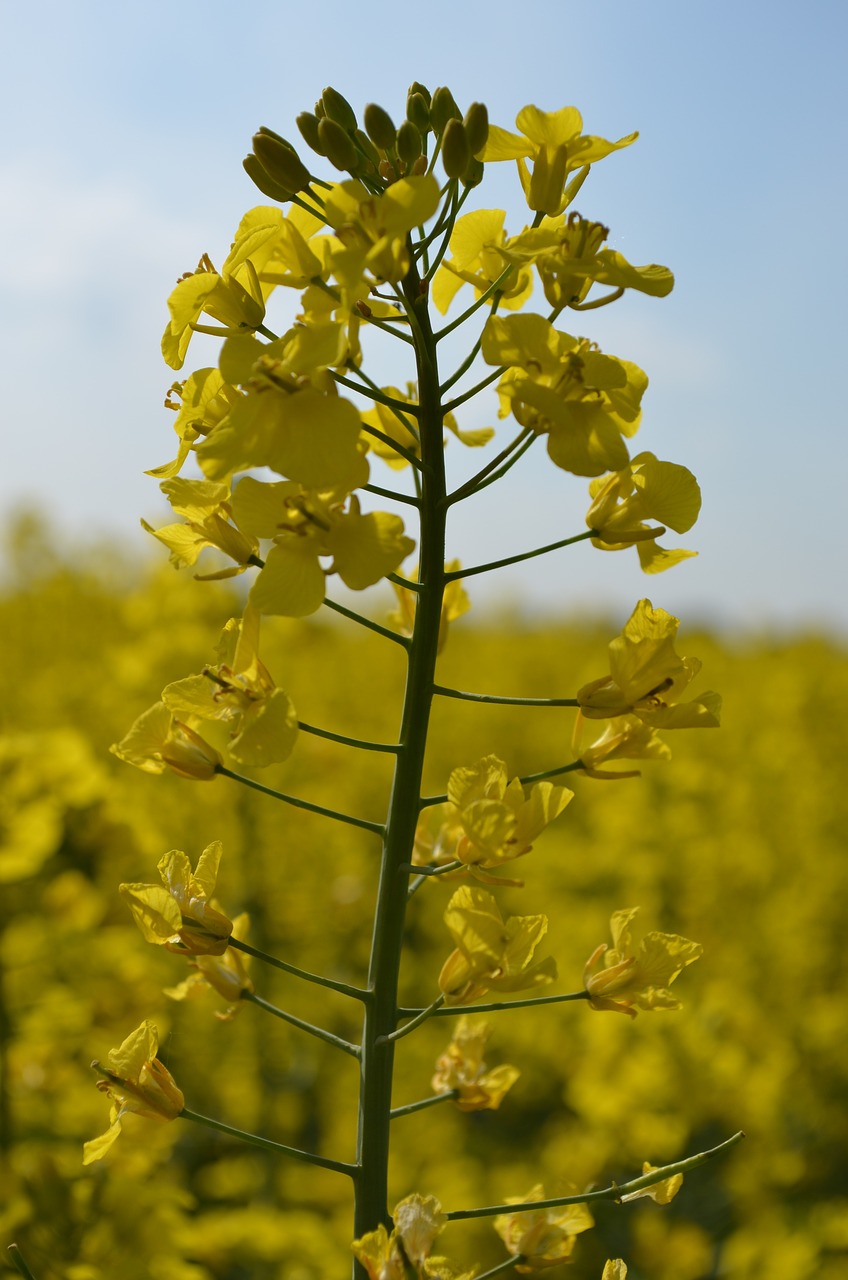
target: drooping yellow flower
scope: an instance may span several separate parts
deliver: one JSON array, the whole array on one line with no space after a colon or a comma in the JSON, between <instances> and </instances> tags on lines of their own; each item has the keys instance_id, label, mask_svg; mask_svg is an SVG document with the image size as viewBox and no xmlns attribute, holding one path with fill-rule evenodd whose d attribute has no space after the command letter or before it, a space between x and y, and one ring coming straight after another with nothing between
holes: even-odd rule
<instances>
[{"instance_id":1,"label":"drooping yellow flower","mask_svg":"<svg viewBox=\"0 0 848 1280\"><path fill-rule=\"evenodd\" d=\"M422 1280L426 1277L436 1280L472 1280L472 1273L461 1277L447 1259L431 1257L432 1245L447 1223L447 1217L442 1212L440 1202L433 1197L415 1193L399 1201L392 1213L394 1228L390 1234L382 1224L374 1231L353 1242L352 1249L357 1260L364 1266L370 1280L408 1280L414 1275Z\"/></svg>"},{"instance_id":2,"label":"drooping yellow flower","mask_svg":"<svg viewBox=\"0 0 848 1280\"><path fill-rule=\"evenodd\" d=\"M634 1191L621 1197L621 1202L626 1202L641 1198L651 1198L659 1205L666 1205L676 1196L683 1183L684 1177L683 1173L678 1173L640 1190ZM642 1175L654 1172L657 1167L645 1161L642 1167Z\"/></svg>"},{"instance_id":3,"label":"drooping yellow flower","mask_svg":"<svg viewBox=\"0 0 848 1280\"><path fill-rule=\"evenodd\" d=\"M608 719L632 714L654 729L670 729L718 726L721 704L719 695L709 692L682 704L677 700L700 670L701 662L693 658L679 658L673 644L680 621L660 608L656 610L648 599L642 599L637 605L621 634L609 644L610 674L584 685L576 694L583 716L592 719Z\"/></svg>"},{"instance_id":4,"label":"drooping yellow flower","mask_svg":"<svg viewBox=\"0 0 848 1280\"><path fill-rule=\"evenodd\" d=\"M219 371L213 368L204 368L196 371L183 381L172 383L165 400L165 407L177 413L173 425L179 440L177 457L173 461L148 470L146 474L164 480L177 475L193 447L201 437L208 435L227 414L238 398L239 392L225 382Z\"/></svg>"},{"instance_id":5,"label":"drooping yellow flower","mask_svg":"<svg viewBox=\"0 0 848 1280\"><path fill-rule=\"evenodd\" d=\"M109 747L111 753L145 772L160 774L167 768L181 776L193 780L212 780L223 763L219 752L202 738L191 725L175 718L163 702L159 702L139 716L121 741Z\"/></svg>"},{"instance_id":6,"label":"drooping yellow flower","mask_svg":"<svg viewBox=\"0 0 848 1280\"><path fill-rule=\"evenodd\" d=\"M611 917L612 949L602 943L590 956L584 968L583 982L593 1009L620 1012L635 1017L637 1010L678 1009L681 1005L668 989L682 970L702 955L702 946L678 935L653 931L645 935L635 952L632 945L630 925L638 911L639 907L615 912ZM596 965L603 956L603 968L596 972Z\"/></svg>"},{"instance_id":7,"label":"drooping yellow flower","mask_svg":"<svg viewBox=\"0 0 848 1280\"><path fill-rule=\"evenodd\" d=\"M449 1005L469 1004L490 990L509 992L528 989L549 984L556 976L556 964L551 956L532 964L534 952L547 931L547 916L513 916L504 922L493 896L478 888L461 886L452 897L443 917L456 945L443 965L439 978L439 986Z\"/></svg>"},{"instance_id":8,"label":"drooping yellow flower","mask_svg":"<svg viewBox=\"0 0 848 1280\"><path fill-rule=\"evenodd\" d=\"M466 283L472 285L478 298L501 276L509 262L500 250L508 242L504 229L505 211L492 209L474 211L457 218L450 240L451 257L442 262L433 280L431 295L434 304L442 314L446 313L454 296ZM533 286L532 273L528 266L516 266L498 291L499 307L511 310L519 309L531 294Z\"/></svg>"},{"instance_id":9,"label":"drooping yellow flower","mask_svg":"<svg viewBox=\"0 0 848 1280\"><path fill-rule=\"evenodd\" d=\"M142 519L142 527L168 548L170 562L177 568L194 565L203 549L215 548L233 560L234 566L199 576L204 580L216 580L241 575L250 565L258 562L259 541L246 535L232 521L229 486L205 480L193 480L174 476L163 481L160 487L176 513L185 517L184 523L168 525L155 529Z\"/></svg>"},{"instance_id":10,"label":"drooping yellow flower","mask_svg":"<svg viewBox=\"0 0 848 1280\"><path fill-rule=\"evenodd\" d=\"M609 470L619 471L627 467L630 458L622 436L630 437L638 428L641 415L641 400L648 383L646 375L633 363L600 353L590 342L558 331L542 316L529 314L513 316L491 316L483 330L481 352L487 364L506 367L498 386L501 418L511 412L520 424L548 437L548 454L557 466L576 475L598 476Z\"/></svg>"},{"instance_id":11,"label":"drooping yellow flower","mask_svg":"<svg viewBox=\"0 0 848 1280\"><path fill-rule=\"evenodd\" d=\"M665 760L670 758L671 752L667 745L659 738L655 730L634 715L615 717L609 721L600 737L585 748L582 744L582 735L585 724L583 713L578 710L572 741L573 752L588 776L603 779L623 779L640 775L638 770L617 771L598 768L604 762L620 759L642 759Z\"/></svg>"},{"instance_id":12,"label":"drooping yellow flower","mask_svg":"<svg viewBox=\"0 0 848 1280\"><path fill-rule=\"evenodd\" d=\"M572 1205L501 1215L495 1218L494 1227L503 1240L509 1253L522 1258L515 1268L518 1273L529 1274L560 1265L570 1257L574 1248L576 1236L594 1226L592 1215L584 1204ZM507 1202L518 1205L545 1199L543 1185L537 1184L522 1198L510 1197Z\"/></svg>"},{"instance_id":13,"label":"drooping yellow flower","mask_svg":"<svg viewBox=\"0 0 848 1280\"><path fill-rule=\"evenodd\" d=\"M519 1070L510 1064L503 1064L489 1071L483 1057L492 1027L484 1020L471 1021L464 1016L459 1019L451 1041L437 1060L432 1085L436 1093L456 1092L456 1105L463 1112L498 1109L504 1097L520 1075Z\"/></svg>"},{"instance_id":14,"label":"drooping yellow flower","mask_svg":"<svg viewBox=\"0 0 848 1280\"><path fill-rule=\"evenodd\" d=\"M184 719L193 716L203 720L219 720L231 726L228 753L241 764L262 767L285 760L290 756L298 735L297 714L288 695L277 687L258 656L259 613L248 605L242 619L231 619L225 627L218 645L219 664L205 669L202 675L191 676L168 685L162 693L162 700L173 714Z\"/></svg>"},{"instance_id":15,"label":"drooping yellow flower","mask_svg":"<svg viewBox=\"0 0 848 1280\"><path fill-rule=\"evenodd\" d=\"M677 464L660 461L651 453L643 452L633 458L624 470L590 481L589 492L593 500L586 516L586 523L596 534L591 543L599 549L613 551L636 545L643 571L650 573L660 572L698 553L680 549L671 551L658 546L655 540L665 532L665 528L646 525L645 521L655 519L678 533L686 532L696 521L701 505L700 489L695 478L688 469Z\"/></svg>"},{"instance_id":16,"label":"drooping yellow flower","mask_svg":"<svg viewBox=\"0 0 848 1280\"><path fill-rule=\"evenodd\" d=\"M248 974L250 957L239 950L229 947L221 954L208 951L203 954L196 954L188 963L194 972L186 979L175 987L165 989L165 994L176 1001L203 995L210 987L231 1003L225 1011L216 1011L214 1016L221 1021L231 1021L242 1007L244 992L253 992L254 986ZM243 912L232 922L232 935L244 940L249 927L249 916Z\"/></svg>"},{"instance_id":17,"label":"drooping yellow flower","mask_svg":"<svg viewBox=\"0 0 848 1280\"><path fill-rule=\"evenodd\" d=\"M569 175L587 167L616 150L631 144L639 135L634 132L614 142L582 133L582 116L575 107L566 107L551 114L529 104L519 112L515 123L521 135L513 134L496 126L489 125L488 139L482 157L485 162L515 159L528 206L534 210L557 216L566 206L568 197L565 188ZM534 161L532 173L528 170L527 159Z\"/></svg>"},{"instance_id":18,"label":"drooping yellow flower","mask_svg":"<svg viewBox=\"0 0 848 1280\"><path fill-rule=\"evenodd\" d=\"M195 272L189 273L180 280L168 299L170 320L162 339L162 353L167 364L176 370L182 367L189 342L203 313L220 322L225 333L251 331L262 325L265 315L265 304L260 283L252 262L247 258L233 274L225 268L220 274L216 271L208 255L203 254Z\"/></svg>"},{"instance_id":19,"label":"drooping yellow flower","mask_svg":"<svg viewBox=\"0 0 848 1280\"><path fill-rule=\"evenodd\" d=\"M470 610L470 601L461 583L461 579L452 579L445 588L442 601L437 649L437 653L441 653L447 641L449 625ZM396 583L391 583L398 601L398 609L387 614L387 621L403 635L411 637L413 633L418 594ZM459 560L453 560L445 563L445 571L450 573L457 572L461 566Z\"/></svg>"},{"instance_id":20,"label":"drooping yellow flower","mask_svg":"<svg viewBox=\"0 0 848 1280\"><path fill-rule=\"evenodd\" d=\"M120 1134L122 1116L130 1112L152 1119L169 1121L179 1116L185 1105L184 1096L171 1075L156 1056L158 1045L158 1031L151 1022L145 1021L116 1049L110 1050L105 1066L96 1060L90 1065L102 1076L96 1087L113 1101L110 1127L106 1133L85 1144L83 1162L87 1165L104 1157Z\"/></svg>"},{"instance_id":21,"label":"drooping yellow flower","mask_svg":"<svg viewBox=\"0 0 848 1280\"><path fill-rule=\"evenodd\" d=\"M232 921L212 905L222 851L221 841L214 841L204 849L194 871L184 851L172 850L163 856L157 866L163 884L124 883L118 887L126 899L137 925L146 940L174 951L189 952L195 955L222 955L227 951L234 926Z\"/></svg>"}]
</instances>

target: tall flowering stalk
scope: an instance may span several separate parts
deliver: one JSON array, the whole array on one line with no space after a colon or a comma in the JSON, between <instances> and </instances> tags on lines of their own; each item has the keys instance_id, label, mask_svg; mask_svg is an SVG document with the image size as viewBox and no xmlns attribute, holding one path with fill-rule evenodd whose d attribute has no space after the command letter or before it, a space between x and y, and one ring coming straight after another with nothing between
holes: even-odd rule
<instances>
[{"instance_id":1,"label":"tall flowering stalk","mask_svg":"<svg viewBox=\"0 0 848 1280\"><path fill-rule=\"evenodd\" d=\"M393 1121L411 1111L452 1100L463 1111L504 1107L519 1070L482 1061L491 1026L466 1019L464 1011L581 1001L591 1009L627 1012L679 1007L668 988L701 948L675 935L649 932L634 952L628 935L635 908L614 912L612 952L600 944L587 964L583 988L564 994L542 994L558 973L545 945L548 917L534 912L504 918L493 890L525 883L506 876L574 797L561 776L630 777L613 762L668 756L660 731L718 725L717 694L680 701L700 664L675 652L676 619L642 599L593 680L564 697L516 698L457 690L437 682L437 658L455 621L470 607L463 581L585 540L606 551L635 547L643 571L654 575L695 553L658 546L661 535L690 529L700 510L699 486L687 468L627 447L639 424L647 377L638 366L557 325L564 313L592 311L634 290L659 298L672 290L672 274L662 265L635 266L606 245L608 229L571 208L593 165L636 139L586 136L577 109L519 111L515 133L491 125L479 102L461 112L447 87L411 86L401 126L372 103L359 122L350 104L333 88L297 120L301 136L321 161L319 176L283 136L260 128L244 168L268 201L245 214L219 271L207 254L173 289L162 347L167 365L181 371L195 331L223 338L218 367L197 370L171 386L166 404L176 411L177 456L153 471L177 519L152 532L178 567L204 563L203 579L250 575L245 610L223 630L213 663L169 685L112 751L151 774L169 769L192 781L231 780L368 833L382 848L369 963L357 986L303 971L285 956L267 956L246 942L247 918L230 919L213 899L221 849L217 842L204 851L194 872L186 855L174 850L160 862L161 883L121 886L145 938L187 958L192 977L169 993L179 998L210 987L230 1002L227 1018L246 1000L357 1059L360 1068L359 1137L347 1160L294 1149L248 1133L245 1141L348 1176L353 1184L354 1277L459 1276L456 1267L431 1251L448 1220L492 1216L510 1255L491 1274L543 1270L570 1257L577 1234L591 1227L590 1202L648 1194L670 1200L683 1175L715 1152L644 1172L627 1184L551 1199L540 1186L503 1204L444 1212L436 1199L414 1190L389 1213L387 1176ZM303 720L260 658L262 628L269 616L304 617L328 608L404 650L408 666L396 742L356 739ZM445 557L451 509L502 479L540 439L555 466L589 482L586 524L545 547L515 550L490 563L465 567ZM421 794L430 715L435 698L575 708L574 756L517 778L497 756L457 761L441 796ZM272 789L230 766L260 767L288 759L303 732L396 758L391 793L384 820L374 821ZM118 1105L108 1134L88 1147L87 1160L99 1159L115 1140L124 1111L231 1128L185 1108L183 1095L156 1057L156 1031L146 1023L111 1056L132 1061L124 1074L100 1067L102 1088ZM442 893L438 878L463 879L445 902L446 952L430 1005L412 1010L399 1005L398 981L410 909L418 892ZM361 1038L354 1044L265 1002L246 970L248 956L342 993L362 1007ZM391 1110L392 1079L402 1040L430 1018L458 1016L453 1037L435 1065L434 1096ZM463 429L457 413L492 388L511 434L471 479L452 483L446 468L446 439L477 449L496 433ZM515 160L530 224L509 235L504 211L472 207L488 165ZM335 599L336 577L353 592L390 581L400 606L387 626ZM393 385L381 385L368 374L365 349L374 330L396 344L405 366ZM447 369L444 340L461 329L471 333L464 357ZM296 318L279 334L270 313L287 292ZM371 480L382 464L398 477L393 485ZM165 1104L150 1082L167 1082ZM400 571L416 552L417 568Z\"/></svg>"}]
</instances>

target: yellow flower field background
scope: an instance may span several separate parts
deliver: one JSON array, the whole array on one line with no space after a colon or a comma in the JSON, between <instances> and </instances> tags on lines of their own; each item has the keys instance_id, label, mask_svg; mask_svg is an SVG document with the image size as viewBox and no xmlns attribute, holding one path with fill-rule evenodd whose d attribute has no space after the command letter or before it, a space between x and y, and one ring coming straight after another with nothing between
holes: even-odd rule
<instances>
[{"instance_id":1,"label":"yellow flower field background","mask_svg":"<svg viewBox=\"0 0 848 1280\"><path fill-rule=\"evenodd\" d=\"M38 1280L312 1280L346 1274L350 1264L350 1185L331 1171L293 1164L179 1120L168 1125L127 1115L121 1139L105 1161L84 1170L81 1145L107 1128L107 1106L89 1067L147 1018L159 1029L160 1055L195 1111L340 1160L352 1159L357 1105L356 1063L247 1003L230 1022L214 1018L228 1003L212 991L177 1004L163 993L189 975L182 957L145 945L117 888L120 882L155 882L158 859L178 847L194 862L211 840L224 842L217 894L227 914L249 913L251 943L306 969L361 983L367 962L379 851L376 837L279 804L221 778L201 783L129 769L107 753L161 687L195 669L239 604L231 586L189 583L165 566L144 573L104 549L62 553L33 520L17 528L1 602L3 635L0 824L0 1067L0 1243L19 1243ZM718 637L684 626L679 649L702 658L707 682L725 696L721 731L673 736L670 763L642 762L643 777L617 783L570 774L576 801L508 871L528 882L499 896L504 915L545 912L551 920L544 953L555 957L560 976L550 992L579 990L586 958L609 937L610 911L640 906L633 936L659 929L701 942L705 953L674 984L683 1009L621 1018L577 1003L490 1015L489 1067L512 1062L522 1073L497 1112L465 1114L450 1101L395 1121L391 1194L436 1194L446 1210L493 1202L542 1182L548 1195L629 1178L745 1131L747 1139L720 1160L689 1174L674 1202L594 1206L595 1229L580 1235L568 1273L577 1280L600 1276L606 1258L627 1258L631 1280L838 1280L848 1274L848 1057L844 1050L848 795L840 765L848 706L848 664L843 649L821 638ZM355 736L390 742L397 729L403 654L379 636L322 614L304 621L268 620L262 657L305 721ZM611 620L545 623L470 615L453 624L438 672L445 685L520 696L568 696L602 670L604 651L631 611ZM442 793L454 764L496 752L513 777L569 760L574 710L482 706L442 699L436 707L424 785ZM266 784L379 821L388 792L392 760L303 734L290 761L262 772ZM456 881L427 883L410 904L402 1002L429 1005L451 940L442 918ZM358 1012L341 996L254 963L249 971L260 997L355 1040ZM423 1098L457 1021L437 1017L399 1043L395 1106ZM450 1225L443 1248L467 1266L494 1267L504 1254L490 1221ZM381 622L395 603L379 591L369 599Z\"/></svg>"}]
</instances>

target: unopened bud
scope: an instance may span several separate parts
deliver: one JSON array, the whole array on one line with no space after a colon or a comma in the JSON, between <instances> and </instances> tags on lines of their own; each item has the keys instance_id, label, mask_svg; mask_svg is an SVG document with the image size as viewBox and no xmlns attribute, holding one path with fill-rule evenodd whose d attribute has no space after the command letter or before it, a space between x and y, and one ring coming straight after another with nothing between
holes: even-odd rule
<instances>
[{"instance_id":1,"label":"unopened bud","mask_svg":"<svg viewBox=\"0 0 848 1280\"><path fill-rule=\"evenodd\" d=\"M309 147L319 155L323 155L318 133L319 117L315 114L308 112L303 112L296 117L296 123L302 137Z\"/></svg>"},{"instance_id":2,"label":"unopened bud","mask_svg":"<svg viewBox=\"0 0 848 1280\"><path fill-rule=\"evenodd\" d=\"M430 130L430 112L428 102L421 93L411 93L407 100L406 114L408 120L416 126L422 134L426 135Z\"/></svg>"},{"instance_id":3,"label":"unopened bud","mask_svg":"<svg viewBox=\"0 0 848 1280\"><path fill-rule=\"evenodd\" d=\"M431 95L428 89L421 83L416 81L411 84L408 90L408 97L415 95L419 95L424 99L425 103L429 106L431 99Z\"/></svg>"},{"instance_id":4,"label":"unopened bud","mask_svg":"<svg viewBox=\"0 0 848 1280\"><path fill-rule=\"evenodd\" d=\"M430 120L433 128L437 135L441 135L450 119L461 121L462 117L451 92L447 87L442 86L435 90L430 105Z\"/></svg>"},{"instance_id":5,"label":"unopened bud","mask_svg":"<svg viewBox=\"0 0 848 1280\"><path fill-rule=\"evenodd\" d=\"M461 178L468 166L471 156L467 137L461 120L451 118L446 123L442 137L441 159L445 172L449 178Z\"/></svg>"},{"instance_id":6,"label":"unopened bud","mask_svg":"<svg viewBox=\"0 0 848 1280\"><path fill-rule=\"evenodd\" d=\"M294 193L305 189L311 181L311 175L289 143L270 131L260 130L253 137L253 150L263 168L271 179L287 191Z\"/></svg>"},{"instance_id":7,"label":"unopened bud","mask_svg":"<svg viewBox=\"0 0 848 1280\"><path fill-rule=\"evenodd\" d=\"M373 143L366 133L358 128L355 135L356 141L364 154L375 168L379 165L381 157Z\"/></svg>"},{"instance_id":8,"label":"unopened bud","mask_svg":"<svg viewBox=\"0 0 848 1280\"><path fill-rule=\"evenodd\" d=\"M278 183L273 180L263 167L257 156L251 153L243 161L243 167L252 181L263 194L280 203L287 203L291 198L293 193L285 189Z\"/></svg>"},{"instance_id":9,"label":"unopened bud","mask_svg":"<svg viewBox=\"0 0 848 1280\"><path fill-rule=\"evenodd\" d=\"M387 152L394 148L396 139L396 129L388 113L381 107L373 102L365 106L363 118L366 132L377 148Z\"/></svg>"},{"instance_id":10,"label":"unopened bud","mask_svg":"<svg viewBox=\"0 0 848 1280\"><path fill-rule=\"evenodd\" d=\"M464 187L474 188L482 182L484 174L484 166L483 161L472 156L466 169L461 176L461 181Z\"/></svg>"},{"instance_id":11,"label":"unopened bud","mask_svg":"<svg viewBox=\"0 0 848 1280\"><path fill-rule=\"evenodd\" d=\"M488 137L489 125L487 106L476 102L471 104L466 112L463 122L468 140L469 147L472 155L477 156L484 149Z\"/></svg>"},{"instance_id":12,"label":"unopened bud","mask_svg":"<svg viewBox=\"0 0 848 1280\"><path fill-rule=\"evenodd\" d=\"M354 132L357 127L357 119L354 110L341 93L331 87L327 87L323 91L321 100L326 117L339 125L348 132Z\"/></svg>"},{"instance_id":13,"label":"unopened bud","mask_svg":"<svg viewBox=\"0 0 848 1280\"><path fill-rule=\"evenodd\" d=\"M401 125L397 134L397 152L399 156L410 169L422 153L422 143L420 131L411 121L405 120Z\"/></svg>"},{"instance_id":14,"label":"unopened bud","mask_svg":"<svg viewBox=\"0 0 848 1280\"><path fill-rule=\"evenodd\" d=\"M360 158L355 145L350 136L337 121L326 117L318 122L318 135L322 152L336 168L342 171L355 172L360 168Z\"/></svg>"}]
</instances>

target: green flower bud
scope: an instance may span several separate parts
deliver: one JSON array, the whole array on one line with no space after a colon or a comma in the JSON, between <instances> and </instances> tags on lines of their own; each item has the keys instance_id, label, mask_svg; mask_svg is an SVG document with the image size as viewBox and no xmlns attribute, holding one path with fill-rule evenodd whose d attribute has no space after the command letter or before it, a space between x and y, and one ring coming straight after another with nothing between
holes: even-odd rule
<instances>
[{"instance_id":1,"label":"green flower bud","mask_svg":"<svg viewBox=\"0 0 848 1280\"><path fill-rule=\"evenodd\" d=\"M280 203L286 203L291 199L292 193L286 190L278 183L273 180L265 170L256 155L251 153L243 161L243 167L252 181L263 194Z\"/></svg>"},{"instance_id":2,"label":"green flower bud","mask_svg":"<svg viewBox=\"0 0 848 1280\"><path fill-rule=\"evenodd\" d=\"M304 140L311 149L321 156L325 154L321 147L318 133L319 119L314 113L304 112L296 116L296 124Z\"/></svg>"},{"instance_id":3,"label":"green flower bud","mask_svg":"<svg viewBox=\"0 0 848 1280\"><path fill-rule=\"evenodd\" d=\"M376 103L368 103L364 110L364 123L366 132L376 146L380 149L387 152L394 148L396 139L396 129L388 113Z\"/></svg>"},{"instance_id":4,"label":"green flower bud","mask_svg":"<svg viewBox=\"0 0 848 1280\"><path fill-rule=\"evenodd\" d=\"M463 186L472 188L478 186L482 181L484 174L484 165L482 161L472 156L466 169L461 176L461 181Z\"/></svg>"},{"instance_id":5,"label":"green flower bud","mask_svg":"<svg viewBox=\"0 0 848 1280\"><path fill-rule=\"evenodd\" d=\"M447 87L442 86L435 90L430 105L430 120L433 128L438 136L442 133L450 119L461 121L462 117L451 92Z\"/></svg>"},{"instance_id":6,"label":"green flower bud","mask_svg":"<svg viewBox=\"0 0 848 1280\"><path fill-rule=\"evenodd\" d=\"M326 117L330 120L338 124L345 130L349 132L354 132L358 124L354 110L345 98L336 90L331 87L326 87L323 91L321 99Z\"/></svg>"},{"instance_id":7,"label":"green flower bud","mask_svg":"<svg viewBox=\"0 0 848 1280\"><path fill-rule=\"evenodd\" d=\"M373 143L366 133L362 129L357 129L355 136L356 141L364 154L371 163L376 167L379 165L381 157Z\"/></svg>"},{"instance_id":8,"label":"green flower bud","mask_svg":"<svg viewBox=\"0 0 848 1280\"><path fill-rule=\"evenodd\" d=\"M319 121L318 128L319 143L324 154L337 169L355 173L360 167L360 157L352 138L339 123L329 118L325 118Z\"/></svg>"},{"instance_id":9,"label":"green flower bud","mask_svg":"<svg viewBox=\"0 0 848 1280\"><path fill-rule=\"evenodd\" d=\"M446 123L442 137L441 157L445 172L449 178L461 178L472 158L464 126L460 119L451 118Z\"/></svg>"},{"instance_id":10,"label":"green flower bud","mask_svg":"<svg viewBox=\"0 0 848 1280\"><path fill-rule=\"evenodd\" d=\"M427 100L419 93L408 96L406 111L407 119L417 127L422 135L426 135L430 129L430 113Z\"/></svg>"},{"instance_id":11,"label":"green flower bud","mask_svg":"<svg viewBox=\"0 0 848 1280\"><path fill-rule=\"evenodd\" d=\"M314 109L314 114L318 119L325 118L326 114L327 114L322 100L318 99L315 104Z\"/></svg>"},{"instance_id":12,"label":"green flower bud","mask_svg":"<svg viewBox=\"0 0 848 1280\"><path fill-rule=\"evenodd\" d=\"M487 107L483 104L475 102L470 105L463 120L471 154L476 157L484 148L488 137L489 124Z\"/></svg>"},{"instance_id":13,"label":"green flower bud","mask_svg":"<svg viewBox=\"0 0 848 1280\"><path fill-rule=\"evenodd\" d=\"M424 100L428 108L431 100L430 91L422 84L416 81L411 84L408 90L408 98L414 95L420 95Z\"/></svg>"},{"instance_id":14,"label":"green flower bud","mask_svg":"<svg viewBox=\"0 0 848 1280\"><path fill-rule=\"evenodd\" d=\"M410 169L422 153L422 141L419 129L409 120L405 120L401 125L397 134L397 154Z\"/></svg>"},{"instance_id":15,"label":"green flower bud","mask_svg":"<svg viewBox=\"0 0 848 1280\"><path fill-rule=\"evenodd\" d=\"M294 149L288 142L269 130L262 129L253 136L253 150L262 167L272 181L290 193L295 193L307 188L312 178L309 171L302 162Z\"/></svg>"}]
</instances>

